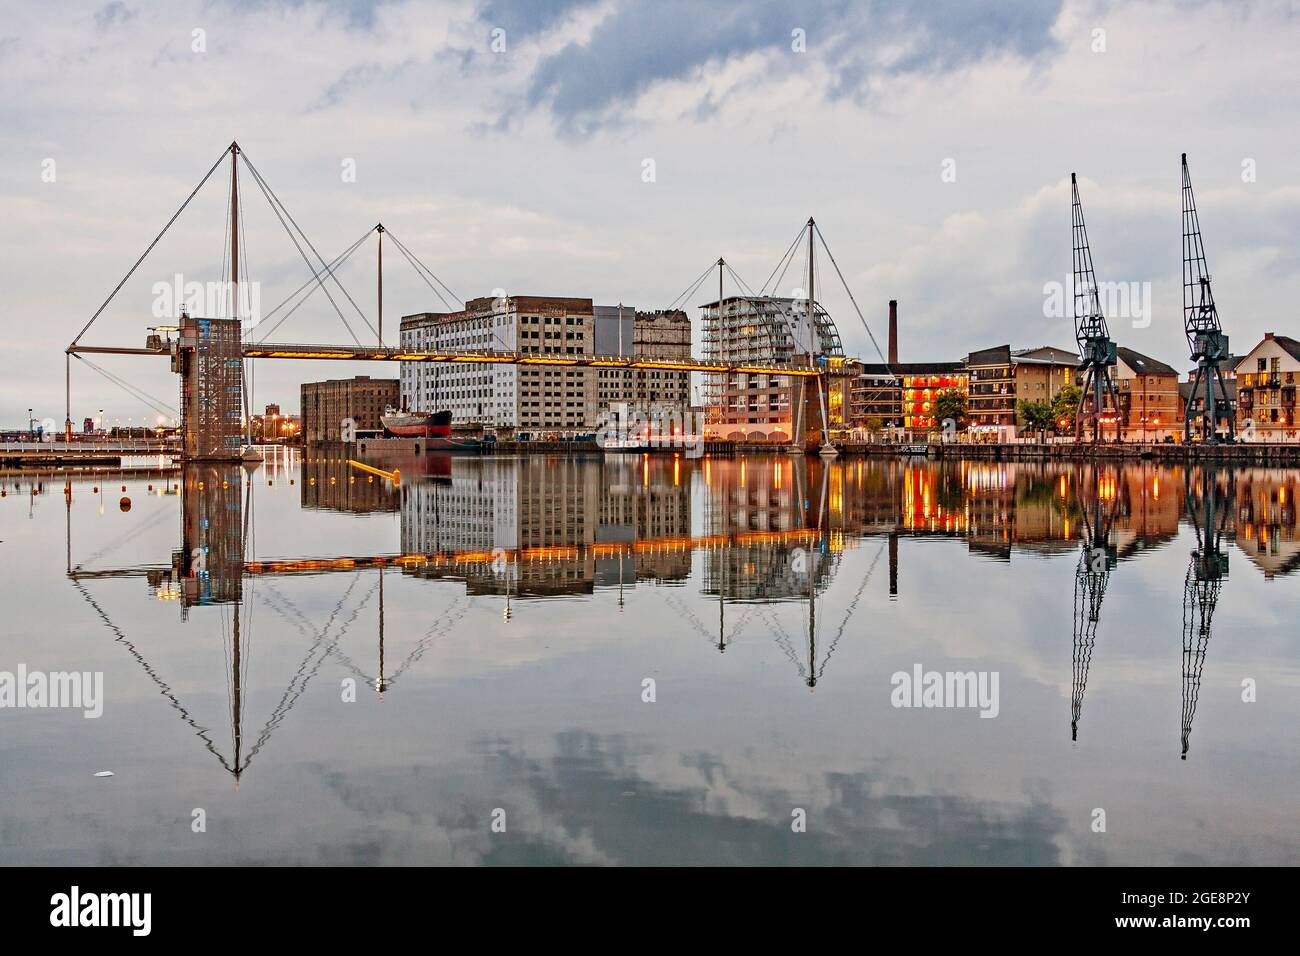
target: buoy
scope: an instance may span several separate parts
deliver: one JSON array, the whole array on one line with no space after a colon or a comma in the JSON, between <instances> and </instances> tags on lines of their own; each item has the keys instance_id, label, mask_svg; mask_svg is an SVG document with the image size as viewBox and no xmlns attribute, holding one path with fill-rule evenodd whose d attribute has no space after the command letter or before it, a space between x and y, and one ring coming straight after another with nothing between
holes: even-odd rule
<instances>
[{"instance_id":1,"label":"buoy","mask_svg":"<svg viewBox=\"0 0 1300 956\"><path fill-rule=\"evenodd\" d=\"M119 502L119 507L122 512L127 512L131 510L131 501L129 497L123 496Z\"/></svg>"},{"instance_id":2,"label":"buoy","mask_svg":"<svg viewBox=\"0 0 1300 956\"><path fill-rule=\"evenodd\" d=\"M273 485L273 481L268 479L267 484L268 486L272 486Z\"/></svg>"},{"instance_id":3,"label":"buoy","mask_svg":"<svg viewBox=\"0 0 1300 956\"><path fill-rule=\"evenodd\" d=\"M98 486L93 486L92 491L97 494L99 490Z\"/></svg>"},{"instance_id":4,"label":"buoy","mask_svg":"<svg viewBox=\"0 0 1300 956\"><path fill-rule=\"evenodd\" d=\"M148 484L147 489L147 491L152 492L154 489L152 484Z\"/></svg>"},{"instance_id":5,"label":"buoy","mask_svg":"<svg viewBox=\"0 0 1300 956\"><path fill-rule=\"evenodd\" d=\"M126 493L127 489L126 485L121 485L121 491Z\"/></svg>"}]
</instances>

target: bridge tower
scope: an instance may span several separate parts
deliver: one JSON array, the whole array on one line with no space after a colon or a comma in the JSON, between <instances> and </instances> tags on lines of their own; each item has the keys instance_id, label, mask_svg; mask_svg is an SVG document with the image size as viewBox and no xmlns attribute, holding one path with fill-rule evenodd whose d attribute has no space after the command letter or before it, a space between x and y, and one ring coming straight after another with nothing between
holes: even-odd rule
<instances>
[{"instance_id":1,"label":"bridge tower","mask_svg":"<svg viewBox=\"0 0 1300 956\"><path fill-rule=\"evenodd\" d=\"M229 148L231 166L230 193L230 286L231 318L197 318L182 312L178 340L172 352L172 370L181 376L181 417L183 433L183 458L189 461L238 461L242 454L241 418L244 402L244 381L240 308L240 204L238 176L239 146L233 142Z\"/></svg>"}]
</instances>

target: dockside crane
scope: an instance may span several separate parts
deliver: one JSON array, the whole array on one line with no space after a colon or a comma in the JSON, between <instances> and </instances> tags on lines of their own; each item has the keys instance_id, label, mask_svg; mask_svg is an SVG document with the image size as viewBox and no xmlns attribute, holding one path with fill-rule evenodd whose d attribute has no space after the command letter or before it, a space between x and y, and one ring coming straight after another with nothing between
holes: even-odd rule
<instances>
[{"instance_id":1,"label":"dockside crane","mask_svg":"<svg viewBox=\"0 0 1300 956\"><path fill-rule=\"evenodd\" d=\"M1183 258L1182 277L1185 332L1190 350L1190 357L1196 364L1196 372L1185 413L1185 441L1191 442L1193 406L1202 386L1204 390L1201 436L1206 443L1217 443L1218 408L1222 405L1228 417L1228 442L1235 441L1235 411L1227 391L1223 370L1229 359L1229 340L1222 328L1212 292L1186 154L1181 157L1182 189L1182 236Z\"/></svg>"},{"instance_id":2,"label":"dockside crane","mask_svg":"<svg viewBox=\"0 0 1300 956\"><path fill-rule=\"evenodd\" d=\"M1073 311L1075 331L1081 362L1079 371L1085 376L1075 419L1075 441L1079 441L1083 429L1084 409L1091 391L1092 401L1089 415L1093 430L1093 443L1101 440L1107 399L1115 419L1118 440L1122 426L1118 407L1117 390L1112 370L1117 366L1117 347L1109 335L1108 326L1102 310L1075 173L1072 173Z\"/></svg>"}]
</instances>

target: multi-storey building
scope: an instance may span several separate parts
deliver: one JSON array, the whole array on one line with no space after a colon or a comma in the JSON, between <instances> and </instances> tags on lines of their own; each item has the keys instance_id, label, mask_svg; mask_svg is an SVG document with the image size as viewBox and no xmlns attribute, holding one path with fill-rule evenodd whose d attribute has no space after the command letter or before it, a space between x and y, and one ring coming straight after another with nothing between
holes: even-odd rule
<instances>
[{"instance_id":1,"label":"multi-storey building","mask_svg":"<svg viewBox=\"0 0 1300 956\"><path fill-rule=\"evenodd\" d=\"M765 296L734 296L702 305L704 359L736 363L809 365L814 357L832 361L844 357L839 335L828 313L816 304L810 318L806 300ZM792 376L736 372L704 376L706 427L723 438L789 440L797 418L803 416L803 427L820 427L820 410L810 422L803 413L818 403L815 388Z\"/></svg>"},{"instance_id":2,"label":"multi-storey building","mask_svg":"<svg viewBox=\"0 0 1300 956\"><path fill-rule=\"evenodd\" d=\"M972 429L979 431L995 431L1010 438L1016 422L1015 376L1010 345L971 352L965 360L969 376L968 412Z\"/></svg>"},{"instance_id":3,"label":"multi-storey building","mask_svg":"<svg viewBox=\"0 0 1300 956\"><path fill-rule=\"evenodd\" d=\"M933 401L941 392L954 389L966 394L969 386L969 376L962 362L939 362L935 363L865 364L860 367L860 374L851 381L849 418L855 427L869 426L872 421L886 427L925 432L936 427L933 412Z\"/></svg>"},{"instance_id":4,"label":"multi-storey building","mask_svg":"<svg viewBox=\"0 0 1300 956\"><path fill-rule=\"evenodd\" d=\"M451 410L453 423L515 428L523 432L568 435L593 431L613 402L623 402L647 412L689 406L690 373L677 371L489 363L430 363L402 362L401 399L407 409L424 411ZM553 356L592 355L682 358L690 356L690 323L683 312L640 312L629 307L594 307L591 299L565 297L503 296L471 299L459 313L418 313L402 317L401 345L413 351L464 350L519 351Z\"/></svg>"},{"instance_id":5,"label":"multi-storey building","mask_svg":"<svg viewBox=\"0 0 1300 956\"><path fill-rule=\"evenodd\" d=\"M1297 385L1300 381L1300 341L1271 332L1235 365L1235 378L1237 393L1237 431L1242 437L1259 441L1293 441L1297 439L1296 406Z\"/></svg>"},{"instance_id":6,"label":"multi-storey building","mask_svg":"<svg viewBox=\"0 0 1300 956\"><path fill-rule=\"evenodd\" d=\"M1168 436L1181 435L1183 430L1183 407L1177 372L1173 367L1123 346L1117 348L1118 360L1116 370L1119 409L1125 441L1162 441Z\"/></svg>"},{"instance_id":7,"label":"multi-storey building","mask_svg":"<svg viewBox=\"0 0 1300 956\"><path fill-rule=\"evenodd\" d=\"M691 356L691 325L686 313L679 310L638 311L619 307L595 307L596 327L595 354L611 356L689 360ZM659 369L631 369L604 367L595 370L596 406L601 415L617 405L624 405L629 413L637 413L652 421L675 415L679 418L691 406L690 372Z\"/></svg>"},{"instance_id":8,"label":"multi-storey building","mask_svg":"<svg viewBox=\"0 0 1300 956\"><path fill-rule=\"evenodd\" d=\"M996 432L1001 439L1011 439L1024 423L1018 407L1019 400L1051 402L1062 387L1076 381L1079 361L1075 352L1050 346L1016 350L1005 345L970 353L966 361L969 377L968 408L972 427L979 431Z\"/></svg>"},{"instance_id":9,"label":"multi-storey building","mask_svg":"<svg viewBox=\"0 0 1300 956\"><path fill-rule=\"evenodd\" d=\"M1013 350L1012 359L1015 376L1015 394L1017 401L1021 400L1051 403L1064 386L1077 383L1077 372L1080 361L1075 351L1050 346ZM1024 427L1023 419L1019 417L1017 424Z\"/></svg>"},{"instance_id":10,"label":"multi-storey building","mask_svg":"<svg viewBox=\"0 0 1300 956\"><path fill-rule=\"evenodd\" d=\"M372 379L368 376L357 376L351 379L331 380L301 384L302 435L307 443L336 442L343 440L344 420L351 420L356 433L375 432L382 429L381 417L387 407L397 405L399 390L397 379Z\"/></svg>"}]
</instances>

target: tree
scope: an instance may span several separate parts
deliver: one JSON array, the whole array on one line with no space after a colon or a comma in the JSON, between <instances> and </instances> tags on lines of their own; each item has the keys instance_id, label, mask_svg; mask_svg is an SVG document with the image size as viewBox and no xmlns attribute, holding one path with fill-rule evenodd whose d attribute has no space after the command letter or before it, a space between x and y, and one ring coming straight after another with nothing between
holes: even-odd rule
<instances>
[{"instance_id":1,"label":"tree","mask_svg":"<svg viewBox=\"0 0 1300 956\"><path fill-rule=\"evenodd\" d=\"M1051 406L1053 414L1054 426L1058 432L1073 432L1075 425L1075 418L1082 390L1077 384L1070 383L1063 386L1052 400Z\"/></svg>"},{"instance_id":2,"label":"tree","mask_svg":"<svg viewBox=\"0 0 1300 956\"><path fill-rule=\"evenodd\" d=\"M1018 403L1018 411L1021 419L1029 430L1039 433L1044 438L1047 431L1056 427L1056 415L1053 405L1046 402L1021 399Z\"/></svg>"},{"instance_id":3,"label":"tree","mask_svg":"<svg viewBox=\"0 0 1300 956\"><path fill-rule=\"evenodd\" d=\"M958 389L945 389L934 398L932 410L936 429L943 429L945 420L953 420L956 431L963 431L967 426L969 421L966 392Z\"/></svg>"}]
</instances>

